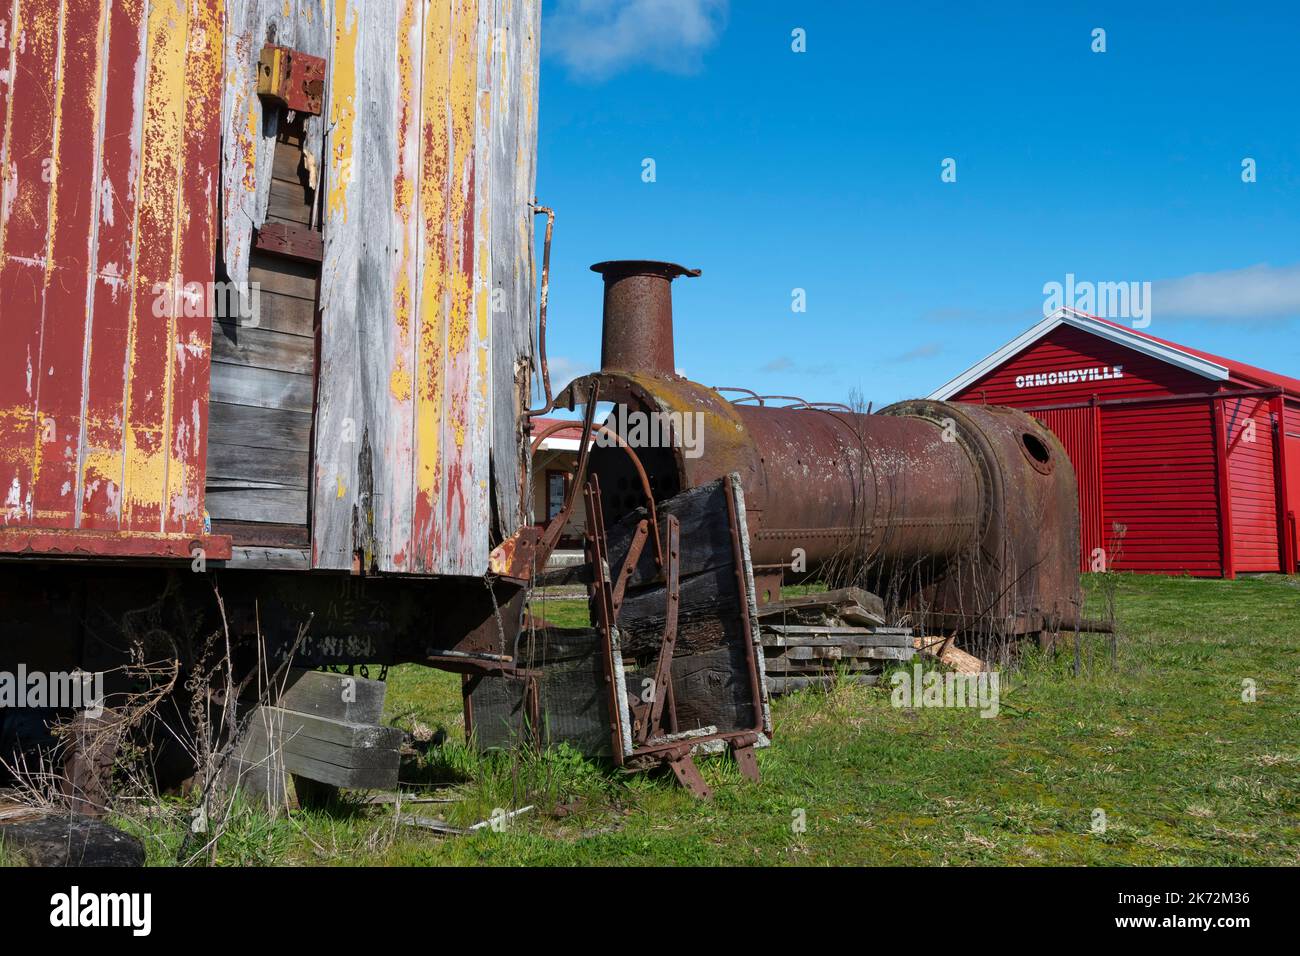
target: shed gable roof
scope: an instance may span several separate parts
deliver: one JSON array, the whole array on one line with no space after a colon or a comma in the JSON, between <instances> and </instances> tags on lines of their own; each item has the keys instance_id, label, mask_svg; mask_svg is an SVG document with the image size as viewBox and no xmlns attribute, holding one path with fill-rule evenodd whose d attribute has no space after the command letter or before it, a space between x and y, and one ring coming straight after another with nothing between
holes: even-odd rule
<instances>
[{"instance_id":1,"label":"shed gable roof","mask_svg":"<svg viewBox=\"0 0 1300 956\"><path fill-rule=\"evenodd\" d=\"M947 400L970 386L1062 325L1068 325L1216 382L1231 381L1235 364L1216 356L1188 349L1118 324L1068 308L1061 308L1009 342L932 392L928 397L937 400ZM1260 378L1260 382L1286 388L1285 381L1294 382L1296 392L1300 395L1300 382L1263 372L1267 379Z\"/></svg>"}]
</instances>

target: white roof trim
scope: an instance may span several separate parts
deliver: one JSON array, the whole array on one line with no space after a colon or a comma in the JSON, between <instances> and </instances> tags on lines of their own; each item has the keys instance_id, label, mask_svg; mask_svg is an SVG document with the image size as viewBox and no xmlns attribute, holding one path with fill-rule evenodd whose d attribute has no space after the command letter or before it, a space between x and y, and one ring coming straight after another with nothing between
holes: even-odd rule
<instances>
[{"instance_id":1,"label":"white roof trim","mask_svg":"<svg viewBox=\"0 0 1300 956\"><path fill-rule=\"evenodd\" d=\"M566 438L554 436L547 436L538 446L538 451L578 451L580 448L580 441L576 438Z\"/></svg>"},{"instance_id":2,"label":"white roof trim","mask_svg":"<svg viewBox=\"0 0 1300 956\"><path fill-rule=\"evenodd\" d=\"M932 392L927 398L946 401L1061 325L1067 324L1166 363L1216 381L1227 381L1230 372L1226 367L1175 348L1138 335L1127 329L1110 325L1091 316L1065 308L1061 308L997 350Z\"/></svg>"}]
</instances>

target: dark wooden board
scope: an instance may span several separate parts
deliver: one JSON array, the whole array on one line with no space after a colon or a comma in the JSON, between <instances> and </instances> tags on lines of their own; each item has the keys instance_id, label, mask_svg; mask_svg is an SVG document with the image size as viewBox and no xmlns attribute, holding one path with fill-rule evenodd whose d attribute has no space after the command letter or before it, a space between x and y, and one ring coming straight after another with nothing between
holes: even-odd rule
<instances>
[{"instance_id":1,"label":"dark wooden board","mask_svg":"<svg viewBox=\"0 0 1300 956\"><path fill-rule=\"evenodd\" d=\"M378 724L382 717L386 688L386 684L382 681L328 672L295 668L286 677L283 690L273 695L276 704L282 708L318 717L358 724Z\"/></svg>"},{"instance_id":2,"label":"dark wooden board","mask_svg":"<svg viewBox=\"0 0 1300 956\"><path fill-rule=\"evenodd\" d=\"M226 489L211 486L205 493L208 513L213 520L222 519L289 524L307 524L308 492L304 490L286 489Z\"/></svg>"},{"instance_id":3,"label":"dark wooden board","mask_svg":"<svg viewBox=\"0 0 1300 956\"><path fill-rule=\"evenodd\" d=\"M257 327L244 326L233 320L221 320L213 323L212 358L217 361L308 375L314 374L315 344L312 337L284 333Z\"/></svg>"},{"instance_id":4,"label":"dark wooden board","mask_svg":"<svg viewBox=\"0 0 1300 956\"><path fill-rule=\"evenodd\" d=\"M210 405L209 442L226 445L239 445L252 448L308 452L312 421L310 413L282 409L220 403Z\"/></svg>"},{"instance_id":5,"label":"dark wooden board","mask_svg":"<svg viewBox=\"0 0 1300 956\"><path fill-rule=\"evenodd\" d=\"M258 368L218 361L212 361L211 402L270 408L278 408L311 413L313 398L313 376Z\"/></svg>"},{"instance_id":6,"label":"dark wooden board","mask_svg":"<svg viewBox=\"0 0 1300 956\"><path fill-rule=\"evenodd\" d=\"M259 483L269 483L284 487L305 490L309 487L309 462L307 450L293 451L232 445L213 442L208 445L208 488L219 487L223 483L218 479Z\"/></svg>"}]
</instances>

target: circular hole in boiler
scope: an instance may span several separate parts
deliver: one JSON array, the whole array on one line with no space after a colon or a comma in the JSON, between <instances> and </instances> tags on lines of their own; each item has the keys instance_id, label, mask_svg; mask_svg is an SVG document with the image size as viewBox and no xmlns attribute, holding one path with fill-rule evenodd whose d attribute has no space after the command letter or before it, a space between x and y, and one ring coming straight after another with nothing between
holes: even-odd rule
<instances>
[{"instance_id":1,"label":"circular hole in boiler","mask_svg":"<svg viewBox=\"0 0 1300 956\"><path fill-rule=\"evenodd\" d=\"M1025 432L1021 437L1025 450L1032 459L1042 465L1046 465L1050 459L1050 452L1044 443L1035 435Z\"/></svg>"}]
</instances>

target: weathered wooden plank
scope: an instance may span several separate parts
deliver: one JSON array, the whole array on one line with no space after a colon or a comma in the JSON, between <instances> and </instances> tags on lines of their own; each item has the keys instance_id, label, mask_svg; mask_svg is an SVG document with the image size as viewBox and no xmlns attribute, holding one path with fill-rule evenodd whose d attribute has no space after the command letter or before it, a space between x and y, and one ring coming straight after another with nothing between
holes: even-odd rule
<instances>
[{"instance_id":1,"label":"weathered wooden plank","mask_svg":"<svg viewBox=\"0 0 1300 956\"><path fill-rule=\"evenodd\" d=\"M269 186L268 211L276 220L290 222L308 226L312 221L310 204L306 200L303 186L297 182L287 182L277 179L272 179Z\"/></svg>"},{"instance_id":2,"label":"weathered wooden plank","mask_svg":"<svg viewBox=\"0 0 1300 956\"><path fill-rule=\"evenodd\" d=\"M454 83L450 69L452 46L452 2L435 2L426 8L421 79L421 152L418 185L419 248L424 251L419 266L419 304L414 320L416 347L414 405L414 494L411 539L411 561L413 570L433 570L444 545L437 503L442 492L444 458L441 445L445 385L446 320L450 302L453 264L450 259L449 213L453 186L459 187L452 152L451 105Z\"/></svg>"},{"instance_id":3,"label":"weathered wooden plank","mask_svg":"<svg viewBox=\"0 0 1300 956\"><path fill-rule=\"evenodd\" d=\"M255 521L290 524L305 524L307 520L308 493L302 490L282 489L224 489L217 487L209 487L206 494L208 510L213 520L223 519L228 520Z\"/></svg>"},{"instance_id":4,"label":"weathered wooden plank","mask_svg":"<svg viewBox=\"0 0 1300 956\"><path fill-rule=\"evenodd\" d=\"M297 549L309 548L310 539L305 526L297 524L284 524L252 523L233 520L212 521L213 534L230 536L233 542L242 546L255 547Z\"/></svg>"},{"instance_id":5,"label":"weathered wooden plank","mask_svg":"<svg viewBox=\"0 0 1300 956\"><path fill-rule=\"evenodd\" d=\"M296 668L289 670L282 689L276 688L271 699L281 708L321 718L358 724L378 724L382 718L386 689L386 682L356 676Z\"/></svg>"},{"instance_id":6,"label":"weathered wooden plank","mask_svg":"<svg viewBox=\"0 0 1300 956\"><path fill-rule=\"evenodd\" d=\"M225 568L256 570L310 570L310 551L306 548L275 548L256 546L232 546L232 557L223 564Z\"/></svg>"},{"instance_id":7,"label":"weathered wooden plank","mask_svg":"<svg viewBox=\"0 0 1300 956\"><path fill-rule=\"evenodd\" d=\"M256 448L308 451L311 426L311 413L284 409L214 403L211 408L209 440L212 444L235 445Z\"/></svg>"},{"instance_id":8,"label":"weathered wooden plank","mask_svg":"<svg viewBox=\"0 0 1300 956\"><path fill-rule=\"evenodd\" d=\"M494 38L501 40L493 66L491 87L495 100L492 120L493 134L490 195L491 212L492 290L500 307L491 311L491 449L494 494L501 536L508 536L530 519L530 496L520 496L521 472L528 468L527 442L519 427L519 411L530 402L534 281L532 202L534 196L537 114L538 39L541 5L535 0L494 0Z\"/></svg>"},{"instance_id":9,"label":"weathered wooden plank","mask_svg":"<svg viewBox=\"0 0 1300 956\"><path fill-rule=\"evenodd\" d=\"M262 286L257 299L257 314L239 319L241 326L304 336L313 337L316 313L314 299L280 294Z\"/></svg>"},{"instance_id":10,"label":"weathered wooden plank","mask_svg":"<svg viewBox=\"0 0 1300 956\"><path fill-rule=\"evenodd\" d=\"M253 482L267 483L304 490L308 489L309 473L309 456L307 450L288 450L261 448L250 448L243 445L227 445L213 442L209 444L208 465L209 486L220 486L220 479L236 479Z\"/></svg>"},{"instance_id":11,"label":"weathered wooden plank","mask_svg":"<svg viewBox=\"0 0 1300 956\"><path fill-rule=\"evenodd\" d=\"M294 261L257 252L253 257L248 273L248 282L257 284L263 294L270 292L315 302L317 295L319 268L313 264Z\"/></svg>"},{"instance_id":12,"label":"weathered wooden plank","mask_svg":"<svg viewBox=\"0 0 1300 956\"><path fill-rule=\"evenodd\" d=\"M394 190L396 151L394 128L396 106L394 65L397 55L398 12L395 0L367 3L362 34L363 51L358 80L362 102L386 104L384 110L366 111L358 118L358 161L365 171L357 186L359 205L353 220L360 237L354 302L360 350L353 360L363 406L363 426L350 452L357 458L357 483L349 503L353 505L352 549L367 556L370 567L393 568L393 550L404 550L403 535L393 536L392 498L409 494L409 472L399 474L389 453L398 424L393 421L395 393L410 386L394 380L395 358L393 336L393 209L399 199Z\"/></svg>"},{"instance_id":13,"label":"weathered wooden plank","mask_svg":"<svg viewBox=\"0 0 1300 956\"><path fill-rule=\"evenodd\" d=\"M223 362L308 375L313 374L315 361L315 339L252 327L241 326L235 320L213 323L212 359Z\"/></svg>"},{"instance_id":14,"label":"weathered wooden plank","mask_svg":"<svg viewBox=\"0 0 1300 956\"><path fill-rule=\"evenodd\" d=\"M224 403L303 412L311 412L313 384L312 376L213 361L212 404Z\"/></svg>"},{"instance_id":15,"label":"weathered wooden plank","mask_svg":"<svg viewBox=\"0 0 1300 956\"><path fill-rule=\"evenodd\" d=\"M327 82L328 130L325 147L323 235L325 243L320 286L321 321L318 401L316 410L315 463L312 525L314 566L341 570L352 565L353 505L358 494L358 459L367 422L356 369L361 348L355 301L360 241L357 222L360 212L359 182L367 174L357 150L359 101L358 72L362 65L362 27L366 6L350 0L335 0Z\"/></svg>"}]
</instances>

